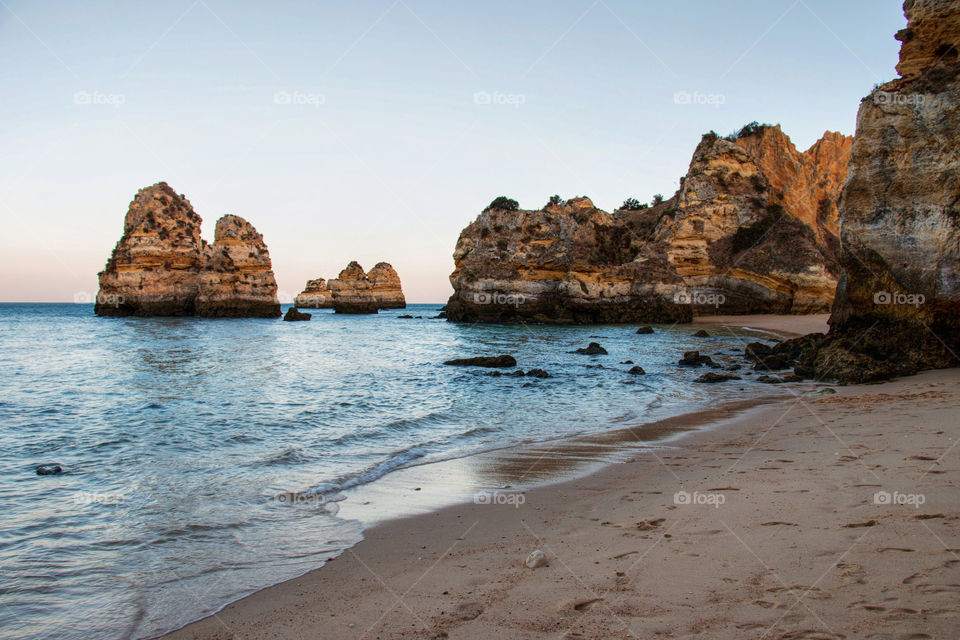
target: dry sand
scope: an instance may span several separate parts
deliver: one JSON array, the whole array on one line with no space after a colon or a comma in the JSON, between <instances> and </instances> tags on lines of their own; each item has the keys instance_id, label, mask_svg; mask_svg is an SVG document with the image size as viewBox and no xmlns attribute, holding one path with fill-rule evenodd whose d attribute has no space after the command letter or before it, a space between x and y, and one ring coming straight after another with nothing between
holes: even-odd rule
<instances>
[{"instance_id":1,"label":"dry sand","mask_svg":"<svg viewBox=\"0 0 960 640\"><path fill-rule=\"evenodd\" d=\"M171 639L364 638L769 638L792 639L873 638L908 639L960 637L960 446L960 371L954 368L877 385L839 387L834 395L795 395L724 418L712 429L696 431L581 478L524 491L521 505L515 493L503 492L505 504L462 504L373 526L361 543L321 569L259 592L166 637ZM546 553L547 566L529 570L522 562L534 548Z\"/></svg>"},{"instance_id":2,"label":"dry sand","mask_svg":"<svg viewBox=\"0 0 960 640\"><path fill-rule=\"evenodd\" d=\"M712 326L747 327L779 334L785 337L796 337L812 333L826 333L829 328L827 321L830 314L803 315L791 316L757 314L759 315L740 316L724 315L695 317L692 323L693 326Z\"/></svg>"}]
</instances>

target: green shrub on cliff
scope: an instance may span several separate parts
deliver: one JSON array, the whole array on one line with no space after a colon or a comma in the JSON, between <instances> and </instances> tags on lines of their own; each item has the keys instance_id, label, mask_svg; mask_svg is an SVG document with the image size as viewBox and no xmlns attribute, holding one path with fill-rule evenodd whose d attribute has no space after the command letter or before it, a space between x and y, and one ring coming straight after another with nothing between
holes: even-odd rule
<instances>
[{"instance_id":1,"label":"green shrub on cliff","mask_svg":"<svg viewBox=\"0 0 960 640\"><path fill-rule=\"evenodd\" d=\"M516 200L503 196L499 196L492 201L488 206L487 209L498 209L514 211L519 209L519 204Z\"/></svg>"},{"instance_id":2,"label":"green shrub on cliff","mask_svg":"<svg viewBox=\"0 0 960 640\"><path fill-rule=\"evenodd\" d=\"M658 193L653 196L652 202L653 206L661 205L664 201L664 197L663 195Z\"/></svg>"},{"instance_id":3,"label":"green shrub on cliff","mask_svg":"<svg viewBox=\"0 0 960 640\"><path fill-rule=\"evenodd\" d=\"M620 208L621 210L632 211L647 209L649 205L645 203L641 203L638 199L631 197L625 200L622 204Z\"/></svg>"}]
</instances>

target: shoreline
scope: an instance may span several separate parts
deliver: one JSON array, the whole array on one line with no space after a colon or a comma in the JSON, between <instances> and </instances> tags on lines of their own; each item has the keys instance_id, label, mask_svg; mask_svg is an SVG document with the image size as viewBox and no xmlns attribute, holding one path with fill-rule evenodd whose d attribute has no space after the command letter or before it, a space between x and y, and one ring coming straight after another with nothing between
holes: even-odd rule
<instances>
[{"instance_id":1,"label":"shoreline","mask_svg":"<svg viewBox=\"0 0 960 640\"><path fill-rule=\"evenodd\" d=\"M232 603L215 614L162 637L171 639L343 637L643 637L703 632L717 638L766 637L849 637L871 629L946 632L960 621L954 586L960 579L960 532L949 456L960 437L957 385L960 370L952 368L876 385L841 387L835 395L779 402L745 411L715 428L690 432L659 455L655 449L582 477L526 490L523 504L462 504L375 525L365 531L365 539L325 566ZM878 490L891 495L923 495L923 505L874 503ZM549 565L531 571L521 563L534 547L545 551Z\"/></svg>"},{"instance_id":2,"label":"shoreline","mask_svg":"<svg viewBox=\"0 0 960 640\"><path fill-rule=\"evenodd\" d=\"M473 592L471 575L498 571L520 582L536 577L540 571L569 569L559 553L551 553L544 542L548 537L531 525L545 510L560 523L569 525L570 514L562 507L567 493L605 492L626 477L638 475L649 480L656 468L666 468L673 480L680 480L671 466L687 466L664 461L720 445L721 441L756 429L771 421L772 414L788 414L799 404L816 403L830 405L841 398L888 394L904 386L944 386L945 381L960 380L960 370L945 370L876 385L843 387L836 395L813 399L787 395L776 398L761 397L675 416L639 426L569 437L529 446L547 446L550 454L536 458L551 467L546 481L520 488L508 483L486 490L504 498L500 503L475 504L476 486L453 501L447 491L445 504L416 486L422 507L419 511L380 515L372 517L350 507L364 503L365 493L387 489L407 492L391 499L407 498L414 483L427 490L431 474L442 473L441 465L472 463L530 463L530 457L512 455L528 445L518 445L466 457L402 469L377 482L345 491L350 497L340 515L359 519L364 525L364 539L324 565L297 578L272 585L225 606L213 614L159 637L175 640L258 637L265 632L273 637L294 638L329 632L338 637L448 637L451 630L475 626L488 607L482 602L462 601ZM826 316L802 316L780 328L776 321L784 317L728 316L695 318L694 325L747 327L789 338L825 323ZM457 598L449 587L438 594L396 597L416 586L423 574L458 555L495 550L494 557L463 576L465 565L441 568L436 572L463 589ZM538 544L516 547L509 558L502 555L505 545L494 540L499 530L501 539L536 538L551 561L548 567L532 571L522 566L522 559ZM588 599L556 606L562 620L572 620L593 609L605 599ZM483 625L461 637L510 634L501 620L489 629ZM740 488L714 486L715 491L691 495L718 502ZM577 446L602 443L610 448L591 462ZM639 523L638 530L660 533L662 525L654 518ZM456 526L472 518L472 526L454 537ZM367 629L362 620L379 618L376 629ZM785 527L798 524L773 521L760 526ZM675 504L659 504L660 509L697 508ZM423 606L436 609L428 618L416 611ZM647 496L666 496L663 490L638 492ZM628 625L622 625L623 637L632 637ZM343 612L356 609L355 623ZM620 637L615 629L604 626L602 631ZM306 610L311 623L298 618ZM637 437L635 430L645 430L647 437ZM573 466L557 471L571 458ZM387 577L406 587L396 589ZM541 632L517 637L543 637ZM673 538L662 528L664 541ZM599 526L618 526L604 520ZM441 606L437 601L459 601ZM646 540L654 534L638 534ZM618 581L628 574L619 571ZM630 449L641 441L640 450Z\"/></svg>"}]
</instances>

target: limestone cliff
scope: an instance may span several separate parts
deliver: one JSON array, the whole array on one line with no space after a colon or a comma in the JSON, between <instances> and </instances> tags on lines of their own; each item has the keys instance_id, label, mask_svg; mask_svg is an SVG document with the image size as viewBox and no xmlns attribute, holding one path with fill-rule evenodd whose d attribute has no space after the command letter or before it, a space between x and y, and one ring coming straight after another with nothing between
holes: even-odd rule
<instances>
[{"instance_id":1,"label":"limestone cliff","mask_svg":"<svg viewBox=\"0 0 960 640\"><path fill-rule=\"evenodd\" d=\"M533 211L490 206L461 233L454 255L456 268L450 278L455 291L446 306L447 318L452 321L510 322L526 320L549 323L688 321L692 318L690 307L673 303L673 295L681 280L667 262L661 246L638 243L638 235L629 232L630 222L595 208L589 198L581 197Z\"/></svg>"},{"instance_id":2,"label":"limestone cliff","mask_svg":"<svg viewBox=\"0 0 960 640\"><path fill-rule=\"evenodd\" d=\"M295 297L294 302L295 306L299 308L333 308L333 303L332 294L324 277L307 281L305 288L302 292Z\"/></svg>"},{"instance_id":3,"label":"limestone cliff","mask_svg":"<svg viewBox=\"0 0 960 640\"><path fill-rule=\"evenodd\" d=\"M352 261L339 275L336 279L329 280L327 284L330 290L333 302L333 307L337 313L360 314L377 313L379 309L402 308L406 306L399 276L390 264L383 262L379 263L367 274L356 261Z\"/></svg>"},{"instance_id":4,"label":"limestone cliff","mask_svg":"<svg viewBox=\"0 0 960 640\"><path fill-rule=\"evenodd\" d=\"M752 125L727 140L711 133L701 139L679 191L670 199L645 208L638 203L610 214L596 208L588 198L575 198L565 203L555 199L540 211L520 210L508 199L499 198L462 232L454 254L455 268L450 281L456 291L447 304L447 318L454 321L590 323L597 322L686 322L695 314L738 313L814 313L830 308L839 272L835 254L837 246L837 203L852 139L832 132L801 154L779 127Z\"/></svg>"},{"instance_id":5,"label":"limestone cliff","mask_svg":"<svg viewBox=\"0 0 960 640\"><path fill-rule=\"evenodd\" d=\"M902 43L898 70L903 76L877 88L861 102L847 181L843 190L840 209L842 276L830 320L831 329L825 342L800 369L818 377L837 377L850 383L911 373L920 369L957 365L960 351L960 121L960 0L909 0L903 4L909 25L896 36Z\"/></svg>"},{"instance_id":6,"label":"limestone cliff","mask_svg":"<svg viewBox=\"0 0 960 640\"><path fill-rule=\"evenodd\" d=\"M200 236L201 220L188 201L164 182L139 190L130 206L124 220L124 232L99 278L100 287L94 312L106 316L181 316L186 315L279 317L280 311L269 255L261 237L249 223L236 216L226 216L217 222L215 242L209 246Z\"/></svg>"},{"instance_id":7,"label":"limestone cliff","mask_svg":"<svg viewBox=\"0 0 960 640\"><path fill-rule=\"evenodd\" d=\"M225 215L216 222L214 244L204 247L204 262L199 277L196 310L199 315L207 317L279 317L281 313L277 295L277 286L272 269L270 256L261 234L245 219L234 215Z\"/></svg>"}]
</instances>

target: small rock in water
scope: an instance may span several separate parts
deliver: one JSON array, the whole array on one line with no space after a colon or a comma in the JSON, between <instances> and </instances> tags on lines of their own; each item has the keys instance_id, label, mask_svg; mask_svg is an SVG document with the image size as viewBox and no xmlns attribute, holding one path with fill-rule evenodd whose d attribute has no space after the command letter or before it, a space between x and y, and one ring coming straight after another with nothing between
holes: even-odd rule
<instances>
[{"instance_id":1,"label":"small rock in water","mask_svg":"<svg viewBox=\"0 0 960 640\"><path fill-rule=\"evenodd\" d=\"M549 378L551 374L542 369L536 368L530 370L526 372L526 376L530 377L543 378Z\"/></svg>"},{"instance_id":2,"label":"small rock in water","mask_svg":"<svg viewBox=\"0 0 960 640\"><path fill-rule=\"evenodd\" d=\"M732 380L741 380L739 376L732 374L720 374L712 372L707 372L696 379L694 382L699 383L717 383Z\"/></svg>"},{"instance_id":3,"label":"small rock in water","mask_svg":"<svg viewBox=\"0 0 960 640\"><path fill-rule=\"evenodd\" d=\"M709 356L701 356L699 351L689 351L684 353L684 357L678 362L679 365L684 366L702 366L703 364L714 365L714 363Z\"/></svg>"},{"instance_id":4,"label":"small rock in water","mask_svg":"<svg viewBox=\"0 0 960 640\"><path fill-rule=\"evenodd\" d=\"M63 471L61 466L56 464L49 464L47 465L41 465L36 468L36 475L58 475Z\"/></svg>"},{"instance_id":5,"label":"small rock in water","mask_svg":"<svg viewBox=\"0 0 960 640\"><path fill-rule=\"evenodd\" d=\"M405 314L403 315L398 315L397 318L400 319L413 319L413 317L414 316Z\"/></svg>"},{"instance_id":6,"label":"small rock in water","mask_svg":"<svg viewBox=\"0 0 960 640\"><path fill-rule=\"evenodd\" d=\"M507 375L510 375L516 377L522 377L526 374L520 369L518 369Z\"/></svg>"},{"instance_id":7,"label":"small rock in water","mask_svg":"<svg viewBox=\"0 0 960 640\"><path fill-rule=\"evenodd\" d=\"M547 562L546 555L540 550L538 549L531 552L526 559L525 564L528 568L533 569L546 566Z\"/></svg>"},{"instance_id":8,"label":"small rock in water","mask_svg":"<svg viewBox=\"0 0 960 640\"><path fill-rule=\"evenodd\" d=\"M824 388L809 392L808 395L812 395L816 396L836 394L836 390L829 387Z\"/></svg>"},{"instance_id":9,"label":"small rock in water","mask_svg":"<svg viewBox=\"0 0 960 640\"><path fill-rule=\"evenodd\" d=\"M631 360L627 360L620 362L620 364L633 364L635 363Z\"/></svg>"},{"instance_id":10,"label":"small rock in water","mask_svg":"<svg viewBox=\"0 0 960 640\"><path fill-rule=\"evenodd\" d=\"M458 366L474 366L502 368L516 366L516 361L514 357L509 355L502 355L498 356L484 356L449 360L444 362L445 365Z\"/></svg>"},{"instance_id":11,"label":"small rock in water","mask_svg":"<svg viewBox=\"0 0 960 640\"><path fill-rule=\"evenodd\" d=\"M653 334L654 332L653 328L649 326L645 326L638 328L636 332L638 334Z\"/></svg>"},{"instance_id":12,"label":"small rock in water","mask_svg":"<svg viewBox=\"0 0 960 640\"><path fill-rule=\"evenodd\" d=\"M586 348L579 348L572 352L571 353L581 354L586 355L604 355L608 353L602 346L595 342L590 342Z\"/></svg>"},{"instance_id":13,"label":"small rock in water","mask_svg":"<svg viewBox=\"0 0 960 640\"><path fill-rule=\"evenodd\" d=\"M642 375L646 373L644 369L638 365L639 366L634 366L629 369L628 373L635 375Z\"/></svg>"},{"instance_id":14,"label":"small rock in water","mask_svg":"<svg viewBox=\"0 0 960 640\"><path fill-rule=\"evenodd\" d=\"M702 329L694 333L692 337L710 337L710 334L706 331Z\"/></svg>"},{"instance_id":15,"label":"small rock in water","mask_svg":"<svg viewBox=\"0 0 960 640\"><path fill-rule=\"evenodd\" d=\"M287 311L283 318L284 321L308 321L312 318L311 314L304 313L299 311L296 307L290 307Z\"/></svg>"}]
</instances>

